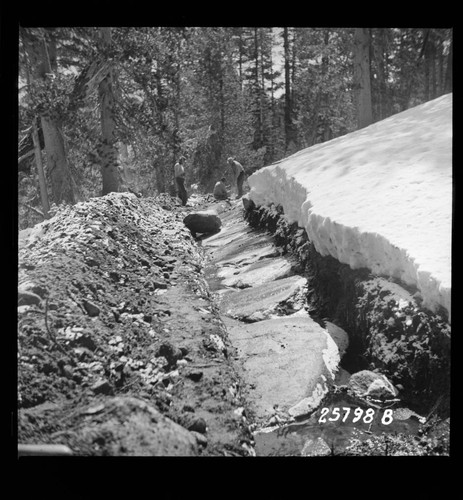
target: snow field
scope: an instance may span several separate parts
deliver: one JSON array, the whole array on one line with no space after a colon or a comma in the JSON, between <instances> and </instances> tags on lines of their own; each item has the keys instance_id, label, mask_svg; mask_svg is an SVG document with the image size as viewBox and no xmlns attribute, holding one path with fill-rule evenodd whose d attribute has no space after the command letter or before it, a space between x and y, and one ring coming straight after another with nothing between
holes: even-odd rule
<instances>
[{"instance_id":1,"label":"snow field","mask_svg":"<svg viewBox=\"0 0 463 500\"><path fill-rule=\"evenodd\" d=\"M422 293L425 306L434 311L440 304L450 313L451 295L452 164L452 93L441 97L339 138L303 150L275 164L255 172L248 180L251 189L250 197L257 205L280 204L290 222L297 221L300 227L304 227L316 250L322 255L330 255L354 269L367 267L375 274L390 276L417 287Z\"/></svg>"}]
</instances>

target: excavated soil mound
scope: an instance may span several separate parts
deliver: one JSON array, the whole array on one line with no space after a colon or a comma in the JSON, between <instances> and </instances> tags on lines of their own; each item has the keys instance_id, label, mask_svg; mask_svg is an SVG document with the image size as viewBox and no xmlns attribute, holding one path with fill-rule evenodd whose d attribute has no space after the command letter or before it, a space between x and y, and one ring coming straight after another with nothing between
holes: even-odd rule
<instances>
[{"instance_id":1,"label":"excavated soil mound","mask_svg":"<svg viewBox=\"0 0 463 500\"><path fill-rule=\"evenodd\" d=\"M183 455L252 455L252 437L247 426L240 390L240 377L232 362L232 351L204 278L201 252L182 221L188 211L202 207L199 199L189 200L193 207L182 208L170 196L142 199L127 193L113 194L61 209L53 218L19 234L18 302L18 443L30 445L65 445L75 455Z\"/></svg>"}]
</instances>

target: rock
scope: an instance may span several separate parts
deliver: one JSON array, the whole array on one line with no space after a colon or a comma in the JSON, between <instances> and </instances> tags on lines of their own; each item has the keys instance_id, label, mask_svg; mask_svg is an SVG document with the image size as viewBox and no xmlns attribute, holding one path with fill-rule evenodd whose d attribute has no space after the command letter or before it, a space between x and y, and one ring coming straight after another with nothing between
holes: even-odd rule
<instances>
[{"instance_id":1,"label":"rock","mask_svg":"<svg viewBox=\"0 0 463 500\"><path fill-rule=\"evenodd\" d=\"M168 342L164 342L157 350L156 357L164 357L167 361L170 366L175 365L176 362L183 357L183 353L182 353L181 349Z\"/></svg>"},{"instance_id":2,"label":"rock","mask_svg":"<svg viewBox=\"0 0 463 500\"><path fill-rule=\"evenodd\" d=\"M305 278L298 276L292 276L271 282L253 286L238 293L234 292L229 292L223 295L221 303L221 308L228 316L251 321L260 321L269 318L271 314L276 314L277 309L280 304L289 301L298 294L302 292L304 285L308 282Z\"/></svg>"},{"instance_id":3,"label":"rock","mask_svg":"<svg viewBox=\"0 0 463 500\"><path fill-rule=\"evenodd\" d=\"M365 395L373 398L382 400L396 397L395 396L395 389L391 386L389 381L385 380L375 379L370 385Z\"/></svg>"},{"instance_id":4,"label":"rock","mask_svg":"<svg viewBox=\"0 0 463 500\"><path fill-rule=\"evenodd\" d=\"M35 283L31 282L25 282L18 286L18 292L28 292L37 295L42 299L46 298L47 292L47 291L45 287Z\"/></svg>"},{"instance_id":5,"label":"rock","mask_svg":"<svg viewBox=\"0 0 463 500\"><path fill-rule=\"evenodd\" d=\"M337 387L338 386L348 385L349 380L351 376L351 374L343 368L339 366L339 370L336 373L334 383Z\"/></svg>"},{"instance_id":6,"label":"rock","mask_svg":"<svg viewBox=\"0 0 463 500\"><path fill-rule=\"evenodd\" d=\"M203 377L203 372L198 370L196 370L189 372L187 375L187 377L191 379L192 381L197 382Z\"/></svg>"},{"instance_id":7,"label":"rock","mask_svg":"<svg viewBox=\"0 0 463 500\"><path fill-rule=\"evenodd\" d=\"M167 283L159 281L152 280L152 286L157 289L167 289Z\"/></svg>"},{"instance_id":8,"label":"rock","mask_svg":"<svg viewBox=\"0 0 463 500\"><path fill-rule=\"evenodd\" d=\"M93 384L91 388L92 390L95 394L99 394L112 395L113 393L113 389L111 385L107 380L103 379L102 379Z\"/></svg>"},{"instance_id":9,"label":"rock","mask_svg":"<svg viewBox=\"0 0 463 500\"><path fill-rule=\"evenodd\" d=\"M70 379L73 378L73 371L72 367L68 364L65 364L61 366L61 371L63 376Z\"/></svg>"},{"instance_id":10,"label":"rock","mask_svg":"<svg viewBox=\"0 0 463 500\"><path fill-rule=\"evenodd\" d=\"M222 224L221 220L218 216L214 211L208 210L210 211L193 212L186 216L183 220L183 222L188 229L194 234L199 233L215 233L219 231Z\"/></svg>"},{"instance_id":11,"label":"rock","mask_svg":"<svg viewBox=\"0 0 463 500\"><path fill-rule=\"evenodd\" d=\"M31 282L26 282L18 286L18 306L31 305L40 305L42 298L44 298L46 291L44 288Z\"/></svg>"},{"instance_id":12,"label":"rock","mask_svg":"<svg viewBox=\"0 0 463 500\"><path fill-rule=\"evenodd\" d=\"M310 439L305 443L303 448L301 452L301 456L326 456L331 454L331 450L327 443L320 437L314 439Z\"/></svg>"},{"instance_id":13,"label":"rock","mask_svg":"<svg viewBox=\"0 0 463 500\"><path fill-rule=\"evenodd\" d=\"M101 312L99 307L94 304L86 299L84 299L83 304L84 308L89 316L92 317L98 316Z\"/></svg>"},{"instance_id":14,"label":"rock","mask_svg":"<svg viewBox=\"0 0 463 500\"><path fill-rule=\"evenodd\" d=\"M333 382L340 360L338 348L328 332L317 323L306 313L297 313L293 315L266 320L255 323L244 323L225 316L223 320L227 329L230 340L236 350L236 356L243 367L243 381L249 388L247 400L257 422L266 421L274 415L274 409L277 404L282 413L296 418L312 412L320 403L329 390L329 386Z\"/></svg>"},{"instance_id":15,"label":"rock","mask_svg":"<svg viewBox=\"0 0 463 500\"><path fill-rule=\"evenodd\" d=\"M179 348L182 353L183 356L185 356L189 353L189 349L187 347L181 346Z\"/></svg>"},{"instance_id":16,"label":"rock","mask_svg":"<svg viewBox=\"0 0 463 500\"><path fill-rule=\"evenodd\" d=\"M268 283L293 275L292 263L289 259L279 257L273 258L264 258L248 265L229 266L223 267L218 271L217 276L223 279L222 284L228 287L233 287L242 289Z\"/></svg>"},{"instance_id":17,"label":"rock","mask_svg":"<svg viewBox=\"0 0 463 500\"><path fill-rule=\"evenodd\" d=\"M192 435L196 438L197 444L202 447L206 447L208 442L207 437L200 433L195 431L190 431Z\"/></svg>"},{"instance_id":18,"label":"rock","mask_svg":"<svg viewBox=\"0 0 463 500\"><path fill-rule=\"evenodd\" d=\"M45 375L58 371L55 363L51 362L46 362L42 365L41 370Z\"/></svg>"},{"instance_id":19,"label":"rock","mask_svg":"<svg viewBox=\"0 0 463 500\"><path fill-rule=\"evenodd\" d=\"M349 338L347 332L338 326L331 322L327 321L325 323L325 327L328 332L333 339L337 346L341 357L342 358L346 351L349 345Z\"/></svg>"},{"instance_id":20,"label":"rock","mask_svg":"<svg viewBox=\"0 0 463 500\"><path fill-rule=\"evenodd\" d=\"M352 374L348 385L357 396L363 397L368 396L377 399L387 399L394 398L398 393L394 386L384 375L367 370L362 370L362 371Z\"/></svg>"},{"instance_id":21,"label":"rock","mask_svg":"<svg viewBox=\"0 0 463 500\"><path fill-rule=\"evenodd\" d=\"M407 420L413 417L413 418L417 418L421 423L423 423L427 420L425 418L419 415L415 412L409 409L409 408L402 407L393 410L393 416L394 420Z\"/></svg>"},{"instance_id":22,"label":"rock","mask_svg":"<svg viewBox=\"0 0 463 500\"><path fill-rule=\"evenodd\" d=\"M188 420L187 418L186 428L190 431L196 432L201 434L205 434L207 430L207 426L206 421L202 418L201 417L189 416Z\"/></svg>"},{"instance_id":23,"label":"rock","mask_svg":"<svg viewBox=\"0 0 463 500\"><path fill-rule=\"evenodd\" d=\"M31 292L23 291L18 291L18 304L19 306L30 305L39 305L41 301L41 298L37 295Z\"/></svg>"},{"instance_id":24,"label":"rock","mask_svg":"<svg viewBox=\"0 0 463 500\"><path fill-rule=\"evenodd\" d=\"M70 339L69 344L72 347L83 347L91 351L93 351L97 348L96 344L90 335L90 334L83 332L85 333L79 333L72 339Z\"/></svg>"}]
</instances>

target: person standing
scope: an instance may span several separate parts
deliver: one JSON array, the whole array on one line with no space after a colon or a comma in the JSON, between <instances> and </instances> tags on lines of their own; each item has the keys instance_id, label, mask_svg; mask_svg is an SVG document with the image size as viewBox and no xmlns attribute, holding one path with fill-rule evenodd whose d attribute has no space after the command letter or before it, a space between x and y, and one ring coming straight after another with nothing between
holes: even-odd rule
<instances>
[{"instance_id":1,"label":"person standing","mask_svg":"<svg viewBox=\"0 0 463 500\"><path fill-rule=\"evenodd\" d=\"M245 176L244 169L242 165L232 157L229 157L227 161L230 166L232 171L233 181L236 185L237 189L237 198L240 198L243 194L243 184Z\"/></svg>"},{"instance_id":2,"label":"person standing","mask_svg":"<svg viewBox=\"0 0 463 500\"><path fill-rule=\"evenodd\" d=\"M177 187L177 193L182 203L182 207L186 205L188 199L188 195L185 186L185 170L184 166L185 162L185 157L181 156L178 160L174 167L174 174Z\"/></svg>"}]
</instances>

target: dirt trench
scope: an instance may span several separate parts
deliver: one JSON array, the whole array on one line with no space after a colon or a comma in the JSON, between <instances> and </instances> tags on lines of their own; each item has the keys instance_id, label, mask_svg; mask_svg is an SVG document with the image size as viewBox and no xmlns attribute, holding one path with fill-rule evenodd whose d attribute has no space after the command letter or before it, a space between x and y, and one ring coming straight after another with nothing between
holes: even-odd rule
<instances>
[{"instance_id":1,"label":"dirt trench","mask_svg":"<svg viewBox=\"0 0 463 500\"><path fill-rule=\"evenodd\" d=\"M193 198L189 207L183 208L171 197L138 200L134 195L116 194L64 209L50 222L32 229L20 249L18 303L18 443L30 445L63 445L76 456L255 456L252 418L239 365L234 358L235 351L213 295L214 285L204 274L206 263L200 239L195 240L181 222L187 213L216 204L209 198ZM301 229L286 223L280 208L251 208L242 212L250 227L269 234L281 253L291 257L294 272L306 276L310 285L305 300L312 317L325 327L327 320L335 322L350 333L351 343L343 362L348 370L380 367L416 408L444 416L448 414L450 328L444 318L419 308L419 296L384 278L370 276L366 270L354 271L330 258L320 258ZM224 214L233 207L224 206Z\"/></svg>"}]
</instances>

